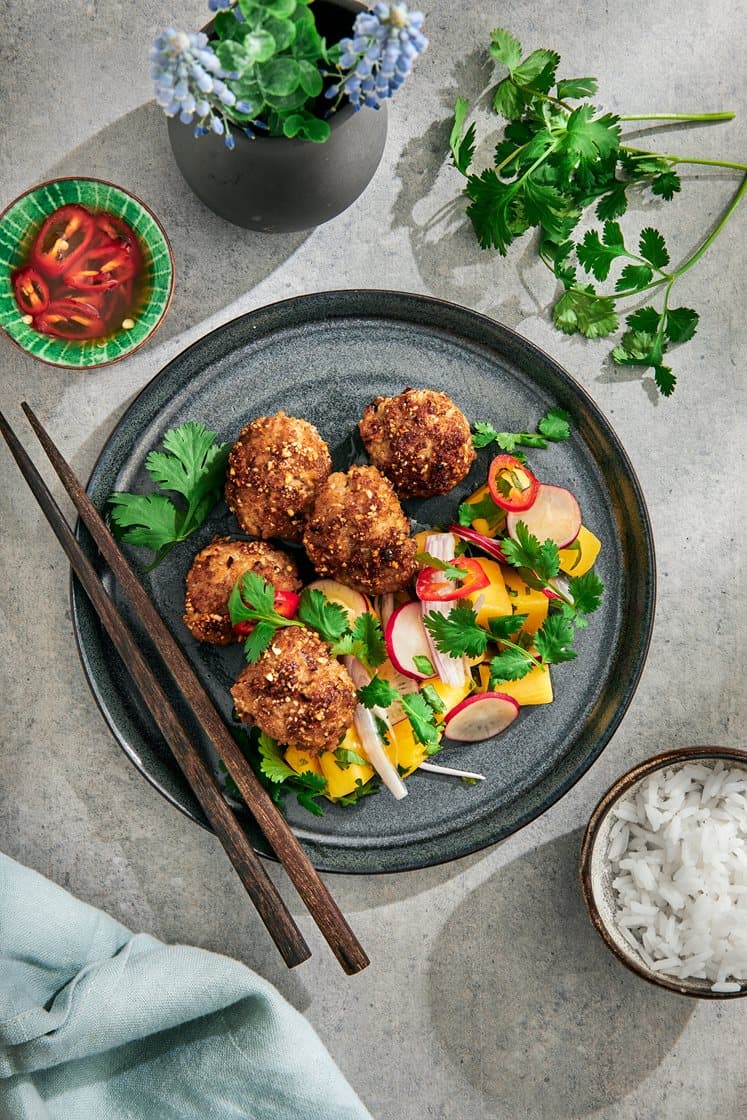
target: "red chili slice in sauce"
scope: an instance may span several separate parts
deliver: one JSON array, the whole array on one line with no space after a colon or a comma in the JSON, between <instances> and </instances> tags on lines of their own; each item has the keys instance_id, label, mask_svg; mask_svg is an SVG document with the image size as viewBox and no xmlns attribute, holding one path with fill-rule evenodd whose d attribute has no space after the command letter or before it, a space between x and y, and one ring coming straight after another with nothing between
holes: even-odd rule
<instances>
[{"instance_id":1,"label":"red chili slice in sauce","mask_svg":"<svg viewBox=\"0 0 747 1120\"><path fill-rule=\"evenodd\" d=\"M13 285L17 302L24 314L36 315L45 310L49 303L49 288L46 282L39 272L33 266L27 266L13 273Z\"/></svg>"},{"instance_id":2,"label":"red chili slice in sauce","mask_svg":"<svg viewBox=\"0 0 747 1120\"><path fill-rule=\"evenodd\" d=\"M82 254L91 242L96 231L96 225L93 215L80 205L70 204L60 208L48 217L41 226L32 250L31 263L48 278L58 277Z\"/></svg>"},{"instance_id":3,"label":"red chili slice in sauce","mask_svg":"<svg viewBox=\"0 0 747 1120\"><path fill-rule=\"evenodd\" d=\"M493 459L489 468L488 481L489 492L496 505L509 512L520 512L529 509L536 499L540 484L529 468L512 455L502 454Z\"/></svg>"},{"instance_id":4,"label":"red chili slice in sauce","mask_svg":"<svg viewBox=\"0 0 747 1120\"><path fill-rule=\"evenodd\" d=\"M421 601L452 601L464 598L488 586L489 580L483 568L475 558L459 557L452 562L454 567L466 573L456 581L447 579L443 572L431 567L422 568L416 579L416 594Z\"/></svg>"},{"instance_id":5,"label":"red chili slice in sauce","mask_svg":"<svg viewBox=\"0 0 747 1120\"><path fill-rule=\"evenodd\" d=\"M96 307L89 303L68 298L62 298L49 303L47 308L34 318L34 327L42 333L67 340L80 341L100 337L107 333L107 326Z\"/></svg>"},{"instance_id":6,"label":"red chili slice in sauce","mask_svg":"<svg viewBox=\"0 0 747 1120\"><path fill-rule=\"evenodd\" d=\"M136 270L136 261L121 243L110 242L107 244L91 246L78 256L77 260L65 273L64 280L69 287L86 292L92 290L110 289L132 278Z\"/></svg>"}]
</instances>

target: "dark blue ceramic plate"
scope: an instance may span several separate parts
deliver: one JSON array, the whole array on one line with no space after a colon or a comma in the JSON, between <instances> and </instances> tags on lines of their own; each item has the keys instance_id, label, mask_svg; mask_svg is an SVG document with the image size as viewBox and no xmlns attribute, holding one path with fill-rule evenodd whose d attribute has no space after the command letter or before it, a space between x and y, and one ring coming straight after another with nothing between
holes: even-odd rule
<instances>
[{"instance_id":1,"label":"dark blue ceramic plate","mask_svg":"<svg viewBox=\"0 0 747 1120\"><path fill-rule=\"evenodd\" d=\"M594 402L554 360L507 328L463 308L421 296L381 291L342 291L300 297L260 309L219 328L174 359L138 396L107 441L89 483L89 494L101 511L110 492L148 487L142 461L169 428L187 420L202 420L224 440L233 440L248 419L282 410L313 421L332 448L336 469L344 469L361 451L353 433L365 406L376 394L395 395L409 385L449 392L471 421L490 420L501 430L531 430L547 408L560 405L572 415L574 434L569 442L531 453L540 477L572 489L580 501L584 521L604 542L597 568L607 588L603 605L577 640L578 660L553 668L556 699L550 707L525 709L499 740L448 747L439 760L490 775L475 786L433 775L416 774L408 781L410 797L397 803L385 792L347 809L329 805L323 818L313 818L289 797L289 818L317 867L333 871L369 873L410 869L458 857L500 840L548 809L579 779L609 741L630 703L643 668L653 621L656 576L651 530L641 490L622 446ZM85 671L100 708L121 746L145 777L175 805L204 825L202 814L76 583L72 594L75 629ZM231 515L221 503L195 537L177 549L143 582L228 720L232 709L228 689L242 666L242 649L199 646L182 625L184 578L194 554L217 533L237 531ZM459 502L484 480L490 450L485 450L466 480L448 496L406 504L420 525L450 522ZM265 842L245 820L259 851L267 853ZM115 586L111 592L129 618L126 604Z\"/></svg>"}]
</instances>

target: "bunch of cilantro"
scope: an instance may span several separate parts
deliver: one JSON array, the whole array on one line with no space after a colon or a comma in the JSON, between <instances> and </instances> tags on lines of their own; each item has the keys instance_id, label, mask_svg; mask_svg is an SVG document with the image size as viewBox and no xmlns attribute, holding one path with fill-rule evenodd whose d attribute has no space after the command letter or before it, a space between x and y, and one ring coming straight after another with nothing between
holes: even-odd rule
<instances>
[{"instance_id":1,"label":"bunch of cilantro","mask_svg":"<svg viewBox=\"0 0 747 1120\"><path fill-rule=\"evenodd\" d=\"M454 166L466 177L467 210L482 248L496 248L503 256L513 241L532 228L539 230L539 256L564 288L553 307L553 321L561 332L593 338L610 336L620 328L618 301L662 292L661 306L646 303L625 318L627 329L610 355L618 365L652 368L655 384L665 397L672 394L677 378L664 360L670 345L685 342L694 336L699 317L695 310L670 305L673 286L703 255L734 212L747 188L747 175L715 227L685 261L673 268L664 236L652 226L643 229L636 245L629 245L617 219L626 213L630 188L648 188L655 196L668 201L682 188L676 167L681 164L707 165L747 172L747 164L647 152L622 142L621 122L653 120L700 122L731 120L734 113L622 115L600 112L588 99L598 91L595 77L558 79L559 54L541 48L524 57L520 42L501 28L491 33L490 54L509 71L493 91L493 109L509 121L495 150L494 165L479 173L470 170L477 140L474 122L464 131L469 105L467 98L457 98L450 144ZM593 207L602 225L577 238L574 233L587 208ZM620 264L613 291L601 292L578 271L603 283Z\"/></svg>"}]
</instances>

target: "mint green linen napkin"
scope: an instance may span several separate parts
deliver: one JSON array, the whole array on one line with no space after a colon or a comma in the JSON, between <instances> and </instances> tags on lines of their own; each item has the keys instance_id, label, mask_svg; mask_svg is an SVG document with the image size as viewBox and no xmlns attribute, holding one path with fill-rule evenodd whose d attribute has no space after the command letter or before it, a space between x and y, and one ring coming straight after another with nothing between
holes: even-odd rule
<instances>
[{"instance_id":1,"label":"mint green linen napkin","mask_svg":"<svg viewBox=\"0 0 747 1120\"><path fill-rule=\"evenodd\" d=\"M5 1120L296 1120L372 1120L369 1114L342 1076L311 1026L271 985L239 962L204 950L180 945L169 946L146 934L133 934L120 923L0 853L0 1119Z\"/></svg>"}]
</instances>

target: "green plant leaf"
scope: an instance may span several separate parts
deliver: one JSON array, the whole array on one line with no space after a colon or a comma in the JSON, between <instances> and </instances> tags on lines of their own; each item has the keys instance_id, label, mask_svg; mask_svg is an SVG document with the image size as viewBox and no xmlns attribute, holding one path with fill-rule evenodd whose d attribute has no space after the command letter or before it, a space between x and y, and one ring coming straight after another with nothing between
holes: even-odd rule
<instances>
[{"instance_id":1,"label":"green plant leaf","mask_svg":"<svg viewBox=\"0 0 747 1120\"><path fill-rule=\"evenodd\" d=\"M266 30L258 29L250 31L242 43L245 56L244 66L248 60L250 64L267 62L277 50L281 49L272 35ZM236 65L232 69L242 72L242 65Z\"/></svg>"},{"instance_id":2,"label":"green plant leaf","mask_svg":"<svg viewBox=\"0 0 747 1120\"><path fill-rule=\"evenodd\" d=\"M269 101L272 98L285 98L292 94L298 89L301 78L299 65L293 58L275 57L267 62L258 66L257 71L260 86Z\"/></svg>"},{"instance_id":3,"label":"green plant leaf","mask_svg":"<svg viewBox=\"0 0 747 1120\"><path fill-rule=\"evenodd\" d=\"M614 332L619 324L613 301L608 297L599 296L589 289L573 288L563 293L553 307L553 320L558 329L568 334L580 333L589 338L604 337Z\"/></svg>"},{"instance_id":4,"label":"green plant leaf","mask_svg":"<svg viewBox=\"0 0 747 1120\"><path fill-rule=\"evenodd\" d=\"M242 43L229 39L229 40L218 43L215 52L219 60L222 67L229 72L241 73L247 62L247 58Z\"/></svg>"},{"instance_id":5,"label":"green plant leaf","mask_svg":"<svg viewBox=\"0 0 747 1120\"><path fill-rule=\"evenodd\" d=\"M466 175L474 154L475 140L475 124L471 124L464 136L462 136L463 126L469 111L470 104L468 99L463 97L457 97L454 107L454 119L449 142L454 164L459 171Z\"/></svg>"},{"instance_id":6,"label":"green plant leaf","mask_svg":"<svg viewBox=\"0 0 747 1120\"><path fill-rule=\"evenodd\" d=\"M670 367L659 365L654 369L654 379L656 384L663 396L669 397L674 390L676 383L676 378Z\"/></svg>"},{"instance_id":7,"label":"green plant leaf","mask_svg":"<svg viewBox=\"0 0 747 1120\"><path fill-rule=\"evenodd\" d=\"M583 78L564 79L557 82L557 95L562 101L571 98L575 99L584 98L592 95L597 91L598 85L597 80L592 77L581 77Z\"/></svg>"},{"instance_id":8,"label":"green plant leaf","mask_svg":"<svg viewBox=\"0 0 747 1120\"><path fill-rule=\"evenodd\" d=\"M499 82L495 89L492 102L492 106L495 112L511 120L516 120L522 116L526 103L526 99L509 77Z\"/></svg>"},{"instance_id":9,"label":"green plant leaf","mask_svg":"<svg viewBox=\"0 0 747 1120\"><path fill-rule=\"evenodd\" d=\"M510 71L520 64L523 52L520 42L505 29L498 28L491 31L490 54L498 61L504 64Z\"/></svg>"},{"instance_id":10,"label":"green plant leaf","mask_svg":"<svg viewBox=\"0 0 747 1120\"><path fill-rule=\"evenodd\" d=\"M560 61L560 56L555 52L543 49L539 49L532 52L517 66L511 68L511 75L513 80L520 85L531 86L546 92L553 83L554 74ZM539 84L536 79L540 79Z\"/></svg>"},{"instance_id":11,"label":"green plant leaf","mask_svg":"<svg viewBox=\"0 0 747 1120\"><path fill-rule=\"evenodd\" d=\"M646 227L641 233L639 243L639 251L641 256L656 268L662 268L669 263L670 258L663 235L653 227Z\"/></svg>"},{"instance_id":12,"label":"green plant leaf","mask_svg":"<svg viewBox=\"0 0 747 1120\"><path fill-rule=\"evenodd\" d=\"M318 97L322 91L323 85L323 80L318 68L311 63L305 60L299 60L298 64L300 72L300 86L311 99Z\"/></svg>"},{"instance_id":13,"label":"green plant leaf","mask_svg":"<svg viewBox=\"0 0 747 1120\"><path fill-rule=\"evenodd\" d=\"M653 276L652 269L647 265L628 264L623 268L622 272L615 285L616 292L626 291L630 289L638 291L645 287L649 284Z\"/></svg>"},{"instance_id":14,"label":"green plant leaf","mask_svg":"<svg viewBox=\"0 0 747 1120\"><path fill-rule=\"evenodd\" d=\"M290 19L280 19L268 14L263 20L262 27L274 38L276 45L276 53L281 53L294 45L293 56L299 53L295 46L295 41L297 37L297 23Z\"/></svg>"},{"instance_id":15,"label":"green plant leaf","mask_svg":"<svg viewBox=\"0 0 747 1120\"><path fill-rule=\"evenodd\" d=\"M684 307L673 309L668 309L666 315L665 333L672 343L681 343L689 340L695 335L699 319L698 313L691 309Z\"/></svg>"},{"instance_id":16,"label":"green plant leaf","mask_svg":"<svg viewBox=\"0 0 747 1120\"><path fill-rule=\"evenodd\" d=\"M297 0L263 0L262 7L273 15L280 18L288 17L295 11L297 4Z\"/></svg>"}]
</instances>

